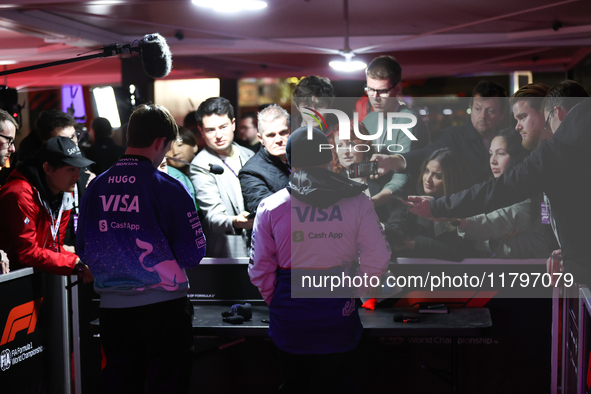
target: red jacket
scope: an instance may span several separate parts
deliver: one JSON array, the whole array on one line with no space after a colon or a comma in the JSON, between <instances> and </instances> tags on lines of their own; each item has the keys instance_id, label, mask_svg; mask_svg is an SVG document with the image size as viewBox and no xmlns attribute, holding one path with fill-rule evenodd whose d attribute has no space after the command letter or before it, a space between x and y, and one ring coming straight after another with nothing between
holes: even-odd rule
<instances>
[{"instance_id":1,"label":"red jacket","mask_svg":"<svg viewBox=\"0 0 591 394\"><path fill-rule=\"evenodd\" d=\"M35 267L50 273L61 275L71 275L78 257L74 254L66 251L62 248L67 225L69 220L72 197L70 193L64 193L62 204L63 210L59 227L59 233L54 241L51 232L51 217L41 200L38 190L18 171L14 170L7 182L0 190L0 248L6 252L10 260L11 268Z\"/></svg>"}]
</instances>

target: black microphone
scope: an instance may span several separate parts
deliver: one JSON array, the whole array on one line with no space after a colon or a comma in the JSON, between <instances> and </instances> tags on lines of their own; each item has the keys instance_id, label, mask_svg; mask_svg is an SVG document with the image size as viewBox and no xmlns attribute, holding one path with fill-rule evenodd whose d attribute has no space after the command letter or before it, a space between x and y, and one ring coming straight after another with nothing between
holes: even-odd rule
<instances>
[{"instance_id":1,"label":"black microphone","mask_svg":"<svg viewBox=\"0 0 591 394\"><path fill-rule=\"evenodd\" d=\"M162 78L166 76L171 72L172 66L172 55L169 47L164 37L157 33L145 35L139 43L139 55L142 60L143 68L147 75L153 78Z\"/></svg>"},{"instance_id":2,"label":"black microphone","mask_svg":"<svg viewBox=\"0 0 591 394\"><path fill-rule=\"evenodd\" d=\"M103 46L101 52L86 56L79 56L75 58L67 59L9 70L0 71L0 76L7 75L49 67L93 59L102 58L123 54L138 53L142 61L143 68L147 75L153 78L161 78L167 76L170 72L172 68L172 57L170 49L164 37L157 33L147 35L141 40L138 41L138 46L132 46L136 43L121 45L115 43Z\"/></svg>"},{"instance_id":3,"label":"black microphone","mask_svg":"<svg viewBox=\"0 0 591 394\"><path fill-rule=\"evenodd\" d=\"M210 167L208 171L214 174L219 175L223 174L224 172L224 168L218 165L213 164L209 163L209 167ZM173 157L165 156L165 158L174 161L187 165L206 170L208 169L202 167Z\"/></svg>"}]
</instances>

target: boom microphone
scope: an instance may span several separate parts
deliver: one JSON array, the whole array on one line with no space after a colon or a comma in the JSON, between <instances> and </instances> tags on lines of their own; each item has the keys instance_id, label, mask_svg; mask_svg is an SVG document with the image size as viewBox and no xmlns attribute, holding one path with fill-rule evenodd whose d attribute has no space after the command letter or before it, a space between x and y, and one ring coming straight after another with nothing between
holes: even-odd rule
<instances>
[{"instance_id":1,"label":"boom microphone","mask_svg":"<svg viewBox=\"0 0 591 394\"><path fill-rule=\"evenodd\" d=\"M171 72L172 66L172 57L170 49L164 37L157 33L146 35L139 43L139 55L142 60L143 68L147 75L153 78L161 78L166 76Z\"/></svg>"},{"instance_id":2,"label":"boom microphone","mask_svg":"<svg viewBox=\"0 0 591 394\"><path fill-rule=\"evenodd\" d=\"M218 165L213 164L209 163L209 167L210 167L208 171L216 175L220 175L224 173L224 168ZM202 169L207 170L207 169L189 162L178 159L173 157L165 156L165 158L174 161L187 165Z\"/></svg>"},{"instance_id":3,"label":"boom microphone","mask_svg":"<svg viewBox=\"0 0 591 394\"><path fill-rule=\"evenodd\" d=\"M167 76L170 72L172 68L172 57L170 49L164 37L157 33L145 35L143 39L130 44L121 45L117 44L111 44L103 46L100 53L68 59L8 70L0 71L0 76L8 75L23 72L77 62L82 61L113 56L123 54L138 53L142 61L143 68L147 75L153 78L161 78ZM137 42L138 46L132 46Z\"/></svg>"}]
</instances>

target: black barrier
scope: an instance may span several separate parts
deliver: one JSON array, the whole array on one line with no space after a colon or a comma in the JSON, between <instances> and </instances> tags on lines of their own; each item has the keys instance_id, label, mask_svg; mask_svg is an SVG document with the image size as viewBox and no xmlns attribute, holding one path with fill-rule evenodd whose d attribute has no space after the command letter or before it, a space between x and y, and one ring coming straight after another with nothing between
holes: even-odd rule
<instances>
[{"instance_id":1,"label":"black barrier","mask_svg":"<svg viewBox=\"0 0 591 394\"><path fill-rule=\"evenodd\" d=\"M27 268L0 276L0 328L1 332L0 343L0 390L5 393L69 393L70 389L68 384L70 376L69 363L65 349L65 327L63 314L64 288L62 283L64 278Z\"/></svg>"}]
</instances>

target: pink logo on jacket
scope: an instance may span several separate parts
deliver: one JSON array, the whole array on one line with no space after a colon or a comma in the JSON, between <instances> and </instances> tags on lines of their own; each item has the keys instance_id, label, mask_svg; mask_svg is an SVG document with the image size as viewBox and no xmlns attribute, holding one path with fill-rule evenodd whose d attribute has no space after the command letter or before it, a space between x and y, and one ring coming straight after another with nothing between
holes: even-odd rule
<instances>
[{"instance_id":1,"label":"pink logo on jacket","mask_svg":"<svg viewBox=\"0 0 591 394\"><path fill-rule=\"evenodd\" d=\"M153 248L152 244L140 240L136 238L136 245L145 251L139 256L139 262L146 271L151 272L155 272L159 275L160 281L159 283L153 284L143 288L138 288L137 290L142 291L148 288L154 288L161 287L168 291L173 291L178 289L178 284L184 283L188 282L186 276L183 270L175 260L167 260L159 263L152 267L146 267L143 262L146 256L153 252Z\"/></svg>"}]
</instances>

